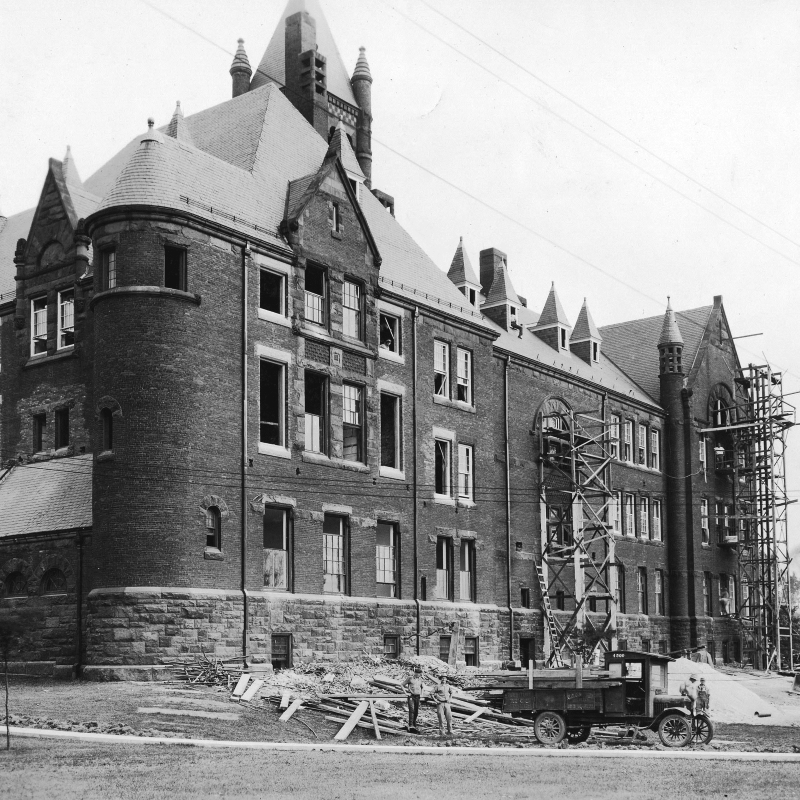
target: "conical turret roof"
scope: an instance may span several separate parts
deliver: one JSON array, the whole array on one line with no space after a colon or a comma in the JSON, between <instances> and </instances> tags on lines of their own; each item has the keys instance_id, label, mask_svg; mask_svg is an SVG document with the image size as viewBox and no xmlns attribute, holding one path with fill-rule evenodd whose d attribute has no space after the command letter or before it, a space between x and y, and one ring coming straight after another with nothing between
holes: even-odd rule
<instances>
[{"instance_id":1,"label":"conical turret roof","mask_svg":"<svg viewBox=\"0 0 800 800\"><path fill-rule=\"evenodd\" d=\"M448 278L455 284L469 283L479 288L480 283L475 273L463 244L463 237L460 237L459 243L456 250L448 272Z\"/></svg>"},{"instance_id":2,"label":"conical turret roof","mask_svg":"<svg viewBox=\"0 0 800 800\"><path fill-rule=\"evenodd\" d=\"M244 47L244 39L239 38L236 52L231 66L229 71L232 75L235 72L245 72L250 76L252 73L252 69Z\"/></svg>"},{"instance_id":3,"label":"conical turret roof","mask_svg":"<svg viewBox=\"0 0 800 800\"><path fill-rule=\"evenodd\" d=\"M365 47L359 47L359 55L351 81L362 80L366 80L371 83L373 79L365 53Z\"/></svg>"},{"instance_id":4,"label":"conical turret roof","mask_svg":"<svg viewBox=\"0 0 800 800\"><path fill-rule=\"evenodd\" d=\"M574 327L571 334L571 341L575 342L591 338L599 341L603 340L589 310L585 297L584 302Z\"/></svg>"},{"instance_id":5,"label":"conical turret roof","mask_svg":"<svg viewBox=\"0 0 800 800\"><path fill-rule=\"evenodd\" d=\"M658 342L658 346L673 344L683 344L683 338L677 323L676 317L668 297L668 304L663 323L660 337Z\"/></svg>"},{"instance_id":6,"label":"conical turret roof","mask_svg":"<svg viewBox=\"0 0 800 800\"><path fill-rule=\"evenodd\" d=\"M553 282L548 296L536 327L541 327L558 324L567 327L572 327L556 293L554 282Z\"/></svg>"},{"instance_id":7,"label":"conical turret roof","mask_svg":"<svg viewBox=\"0 0 800 800\"><path fill-rule=\"evenodd\" d=\"M521 306L522 305L511 281L505 260L498 260L495 265L493 279L486 302L487 306L497 303L508 302Z\"/></svg>"}]
</instances>

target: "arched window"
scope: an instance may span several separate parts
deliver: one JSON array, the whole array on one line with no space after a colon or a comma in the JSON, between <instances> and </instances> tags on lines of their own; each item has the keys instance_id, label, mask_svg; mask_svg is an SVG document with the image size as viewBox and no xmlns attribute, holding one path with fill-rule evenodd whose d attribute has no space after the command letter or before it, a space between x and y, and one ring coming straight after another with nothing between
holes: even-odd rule
<instances>
[{"instance_id":1,"label":"arched window","mask_svg":"<svg viewBox=\"0 0 800 800\"><path fill-rule=\"evenodd\" d=\"M206 517L207 537L206 546L221 550L221 513L218 506L210 506L206 511Z\"/></svg>"},{"instance_id":2,"label":"arched window","mask_svg":"<svg viewBox=\"0 0 800 800\"><path fill-rule=\"evenodd\" d=\"M111 409L107 408L103 408L100 413L102 428L102 451L109 451L113 450L113 415Z\"/></svg>"},{"instance_id":3,"label":"arched window","mask_svg":"<svg viewBox=\"0 0 800 800\"><path fill-rule=\"evenodd\" d=\"M51 568L45 572L41 580L41 594L46 595L50 595L63 594L67 592L67 583L66 578L63 572L57 568Z\"/></svg>"},{"instance_id":4,"label":"arched window","mask_svg":"<svg viewBox=\"0 0 800 800\"><path fill-rule=\"evenodd\" d=\"M27 596L27 580L22 572L16 571L9 574L6 578L4 582L5 597L10 598Z\"/></svg>"}]
</instances>

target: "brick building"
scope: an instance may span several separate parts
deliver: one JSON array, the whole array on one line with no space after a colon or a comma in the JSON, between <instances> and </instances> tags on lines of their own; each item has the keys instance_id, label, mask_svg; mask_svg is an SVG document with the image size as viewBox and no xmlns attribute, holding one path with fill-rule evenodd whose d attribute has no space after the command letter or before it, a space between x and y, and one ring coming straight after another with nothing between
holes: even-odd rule
<instances>
[{"instance_id":1,"label":"brick building","mask_svg":"<svg viewBox=\"0 0 800 800\"><path fill-rule=\"evenodd\" d=\"M737 617L737 554L731 542L733 484L729 470L715 468L715 450L725 452L724 436L704 433L736 403L738 361L720 297L702 308L597 328L586 303L572 325L553 285L533 310L511 285L505 253L494 247L480 251L477 275L464 242L459 242L448 274L434 264L395 220L393 197L371 186L371 75L363 48L349 78L317 2L292 0L258 68L253 72L241 41L231 68L233 98L186 118L178 105L169 124L137 136L94 175L82 181L71 154L51 162L37 209L0 221L0 393L3 397L0 552L3 604L47 605L48 629L30 636L19 659L68 669L141 675L184 652L251 653L278 666L294 659L419 651L471 664L543 657L550 638L547 606L560 630L575 616L584 628L634 648L667 651L707 642L737 660L747 648L747 629ZM604 554L585 553L600 571L580 587L572 577L579 529L566 456L552 441L574 445L576 415L594 415L603 430L589 445L601 460L605 489L594 503Z\"/></svg>"}]
</instances>

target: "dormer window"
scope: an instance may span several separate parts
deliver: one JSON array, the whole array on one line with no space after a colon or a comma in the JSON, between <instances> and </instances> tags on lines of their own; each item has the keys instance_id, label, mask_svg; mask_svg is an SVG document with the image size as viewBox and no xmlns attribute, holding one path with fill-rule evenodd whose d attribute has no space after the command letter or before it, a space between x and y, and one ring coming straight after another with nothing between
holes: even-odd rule
<instances>
[{"instance_id":1,"label":"dormer window","mask_svg":"<svg viewBox=\"0 0 800 800\"><path fill-rule=\"evenodd\" d=\"M476 306L476 290L473 288L468 288L468 295L469 301L472 306Z\"/></svg>"},{"instance_id":2,"label":"dormer window","mask_svg":"<svg viewBox=\"0 0 800 800\"><path fill-rule=\"evenodd\" d=\"M517 311L515 306L511 305L509 305L510 318L513 324L517 322Z\"/></svg>"},{"instance_id":3,"label":"dormer window","mask_svg":"<svg viewBox=\"0 0 800 800\"><path fill-rule=\"evenodd\" d=\"M596 342L592 342L592 361L595 363L599 362L599 344Z\"/></svg>"},{"instance_id":4,"label":"dormer window","mask_svg":"<svg viewBox=\"0 0 800 800\"><path fill-rule=\"evenodd\" d=\"M567 349L566 330L565 328L559 328L560 340L560 345L561 349Z\"/></svg>"}]
</instances>

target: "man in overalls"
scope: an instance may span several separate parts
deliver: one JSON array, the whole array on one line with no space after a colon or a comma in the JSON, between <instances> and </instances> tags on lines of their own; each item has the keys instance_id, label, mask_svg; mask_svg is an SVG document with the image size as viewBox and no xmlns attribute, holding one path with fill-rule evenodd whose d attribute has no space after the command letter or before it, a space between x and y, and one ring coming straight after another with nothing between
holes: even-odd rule
<instances>
[{"instance_id":1,"label":"man in overalls","mask_svg":"<svg viewBox=\"0 0 800 800\"><path fill-rule=\"evenodd\" d=\"M452 697L452 689L448 683L447 676L442 675L439 682L436 686L433 693L433 698L437 705L437 713L440 737L444 735L443 727L446 720L448 734L453 735L452 722L452 714L450 701Z\"/></svg>"},{"instance_id":2,"label":"man in overalls","mask_svg":"<svg viewBox=\"0 0 800 800\"><path fill-rule=\"evenodd\" d=\"M401 684L409 691L408 700L408 731L417 732L417 719L419 710L420 700L423 691L422 670L419 665L414 665L412 674Z\"/></svg>"}]
</instances>

